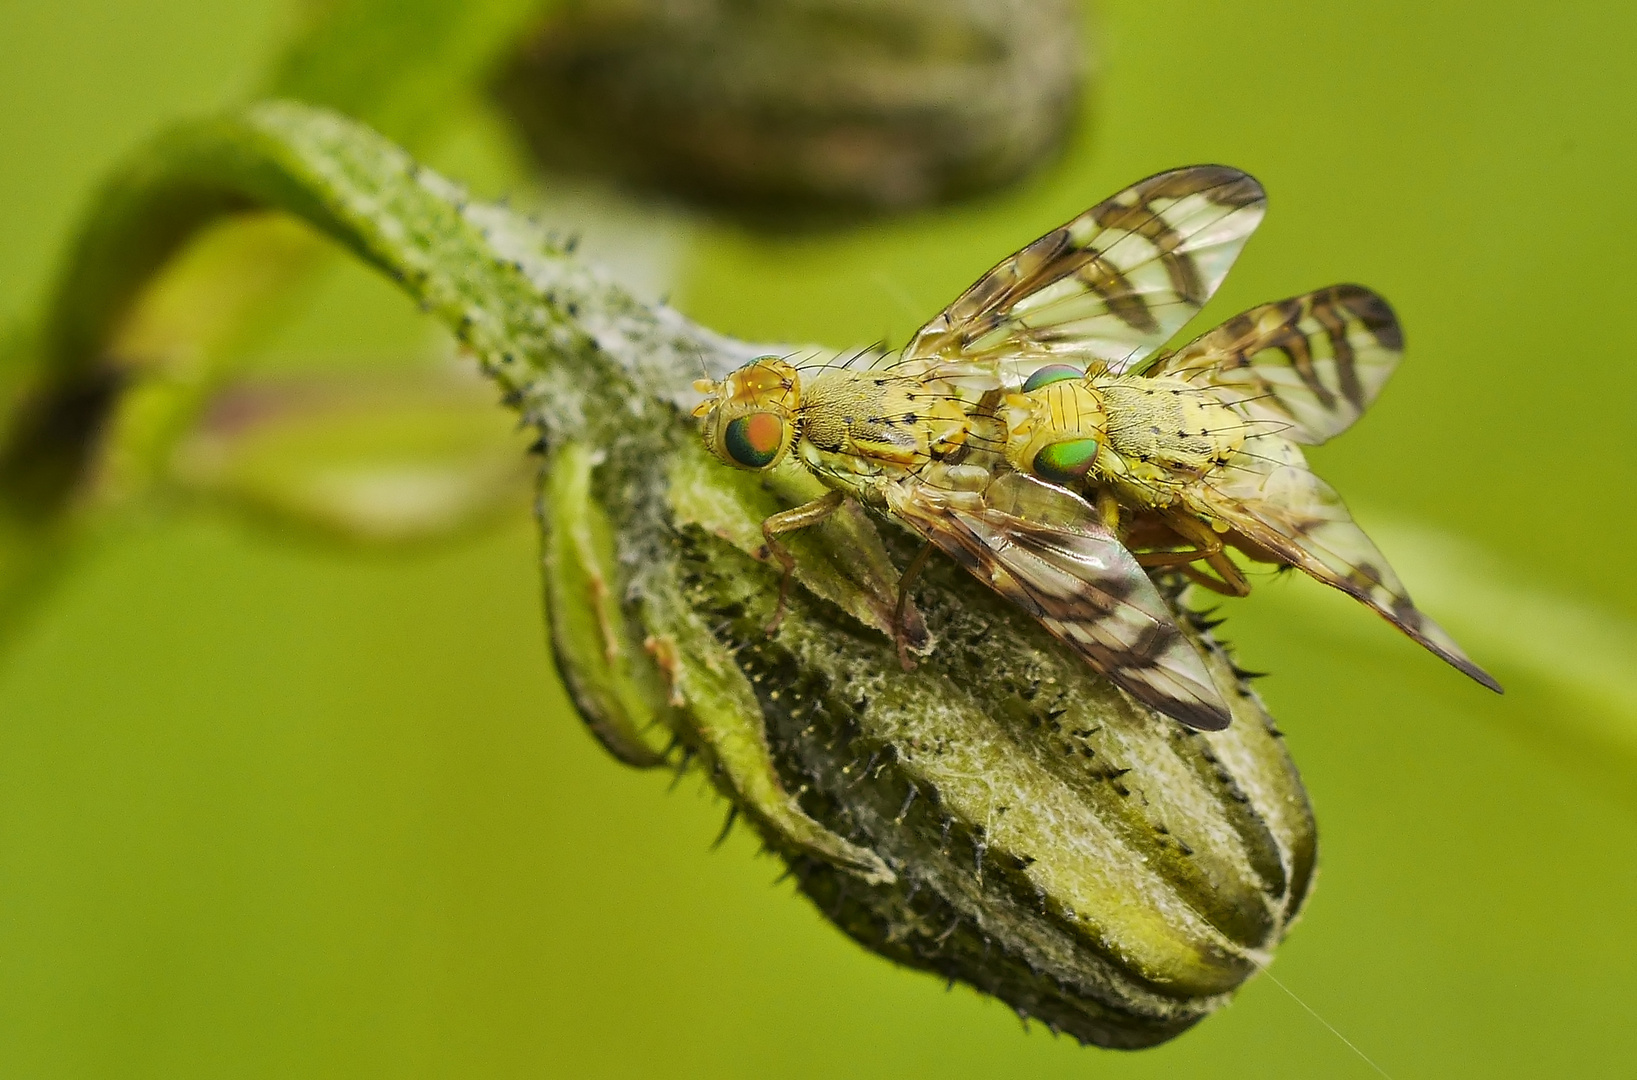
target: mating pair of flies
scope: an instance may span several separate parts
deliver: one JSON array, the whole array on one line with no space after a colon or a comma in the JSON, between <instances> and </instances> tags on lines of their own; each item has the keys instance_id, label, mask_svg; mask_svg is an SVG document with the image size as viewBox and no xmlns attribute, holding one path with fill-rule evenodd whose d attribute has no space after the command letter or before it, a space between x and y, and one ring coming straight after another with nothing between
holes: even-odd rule
<instances>
[{"instance_id":1,"label":"mating pair of flies","mask_svg":"<svg viewBox=\"0 0 1637 1080\"><path fill-rule=\"evenodd\" d=\"M718 382L700 381L702 430L708 448L730 466L767 471L792 453L831 490L818 500L773 516L762 525L769 552L790 572L794 561L777 536L819 522L851 497L909 528L929 543L904 577L906 587L934 546L1030 614L1134 698L1191 727L1219 731L1231 722L1228 706L1147 571L1167 567L1209 590L1242 597L1250 586L1229 548L1254 561L1293 566L1367 604L1428 649L1492 690L1501 689L1412 599L1333 489L1309 470L1300 446L1322 443L1348 428L1372 402L1402 356L1403 336L1389 305L1369 289L1344 284L1252 308L1171 352L1162 348L1212 296L1266 210L1263 187L1243 171L1197 165L1152 176L1100 203L1001 262L916 333L904 350L860 368L801 369L778 357L760 358Z\"/></svg>"}]
</instances>

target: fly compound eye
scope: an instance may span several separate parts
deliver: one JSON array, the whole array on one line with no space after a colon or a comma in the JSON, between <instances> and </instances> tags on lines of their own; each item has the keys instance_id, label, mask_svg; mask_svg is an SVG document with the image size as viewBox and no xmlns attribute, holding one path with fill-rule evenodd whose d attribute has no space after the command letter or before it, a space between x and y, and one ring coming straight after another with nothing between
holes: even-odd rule
<instances>
[{"instance_id":1,"label":"fly compound eye","mask_svg":"<svg viewBox=\"0 0 1637 1080\"><path fill-rule=\"evenodd\" d=\"M1035 371L1024 383L1022 389L1025 394L1054 383L1084 377L1084 372L1072 365L1064 364L1055 364L1045 366Z\"/></svg>"},{"instance_id":2,"label":"fly compound eye","mask_svg":"<svg viewBox=\"0 0 1637 1080\"><path fill-rule=\"evenodd\" d=\"M1083 438L1056 443L1041 450L1034 458L1033 471L1038 477L1050 483L1065 486L1074 486L1085 478L1098 455L1099 445L1097 439Z\"/></svg>"},{"instance_id":3,"label":"fly compound eye","mask_svg":"<svg viewBox=\"0 0 1637 1080\"><path fill-rule=\"evenodd\" d=\"M765 469L775 461L784 443L785 423L779 416L770 412L756 412L730 421L724 431L723 446L732 461L748 469Z\"/></svg>"}]
</instances>

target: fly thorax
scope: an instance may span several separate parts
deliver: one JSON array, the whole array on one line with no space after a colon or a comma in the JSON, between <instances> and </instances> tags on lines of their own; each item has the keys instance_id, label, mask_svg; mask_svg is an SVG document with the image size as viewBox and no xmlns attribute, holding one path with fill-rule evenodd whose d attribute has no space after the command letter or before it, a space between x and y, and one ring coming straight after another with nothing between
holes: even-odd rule
<instances>
[{"instance_id":1,"label":"fly thorax","mask_svg":"<svg viewBox=\"0 0 1637 1080\"><path fill-rule=\"evenodd\" d=\"M948 399L930 391L918 380L874 372L831 372L817 378L804 391L800 420L800 438L827 456L831 468L839 466L860 472L896 471L917 468L929 461L935 444L941 449L948 444L958 445L963 433L961 412L951 411Z\"/></svg>"},{"instance_id":2,"label":"fly thorax","mask_svg":"<svg viewBox=\"0 0 1637 1080\"><path fill-rule=\"evenodd\" d=\"M1108 444L1134 474L1167 473L1180 479L1200 476L1226 463L1240 449L1246 436L1246 421L1208 390L1174 379L1131 377L1105 377L1100 381L1108 416Z\"/></svg>"},{"instance_id":3,"label":"fly thorax","mask_svg":"<svg viewBox=\"0 0 1637 1080\"><path fill-rule=\"evenodd\" d=\"M1084 378L1065 378L1007 397L999 412L1006 426L1006 457L1013 468L1056 484L1075 486L1093 472L1101 449L1107 439L1105 405L1101 392Z\"/></svg>"}]
</instances>

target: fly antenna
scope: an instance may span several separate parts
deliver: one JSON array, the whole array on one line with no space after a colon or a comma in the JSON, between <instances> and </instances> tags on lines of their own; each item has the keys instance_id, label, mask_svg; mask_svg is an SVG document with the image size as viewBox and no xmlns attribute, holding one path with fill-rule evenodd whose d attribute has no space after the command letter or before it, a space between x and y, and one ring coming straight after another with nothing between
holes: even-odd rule
<instances>
[{"instance_id":1,"label":"fly antenna","mask_svg":"<svg viewBox=\"0 0 1637 1080\"><path fill-rule=\"evenodd\" d=\"M702 379L709 381L713 381L706 360L704 352L697 341L690 343L700 366Z\"/></svg>"}]
</instances>

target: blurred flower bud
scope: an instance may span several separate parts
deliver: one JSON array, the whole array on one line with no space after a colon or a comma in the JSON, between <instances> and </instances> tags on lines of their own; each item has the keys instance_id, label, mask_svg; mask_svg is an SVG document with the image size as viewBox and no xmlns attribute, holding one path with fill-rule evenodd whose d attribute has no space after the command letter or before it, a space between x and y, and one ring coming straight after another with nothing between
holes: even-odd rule
<instances>
[{"instance_id":1,"label":"blurred flower bud","mask_svg":"<svg viewBox=\"0 0 1637 1080\"><path fill-rule=\"evenodd\" d=\"M548 164L593 170L739 212L784 218L821 212L898 210L944 200L1008 183L1054 155L1066 137L1080 99L1085 64L1080 5L1060 0L594 0L567 6L523 50L499 84L500 97L520 124L534 152Z\"/></svg>"}]
</instances>

